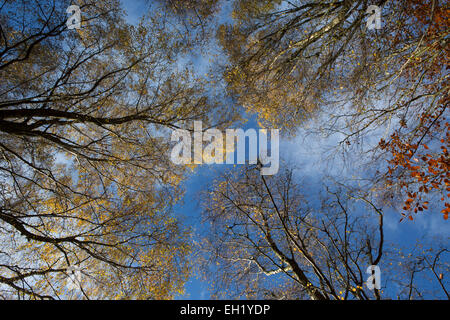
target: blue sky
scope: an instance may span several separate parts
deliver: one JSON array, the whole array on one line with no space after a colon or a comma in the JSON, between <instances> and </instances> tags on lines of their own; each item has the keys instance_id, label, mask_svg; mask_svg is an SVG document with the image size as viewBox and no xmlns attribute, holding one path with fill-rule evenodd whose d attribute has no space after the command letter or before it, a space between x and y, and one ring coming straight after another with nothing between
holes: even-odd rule
<instances>
[{"instance_id":1,"label":"blue sky","mask_svg":"<svg viewBox=\"0 0 450 320\"><path fill-rule=\"evenodd\" d=\"M280 158L295 166L298 179L304 179L311 188L303 191L308 197L309 201L320 193L323 188L322 180L330 175L336 179L356 179L358 174L365 175L361 168L353 167L351 161L345 164L337 158L327 166L323 151L337 145L338 137L323 138L316 136L306 136L299 130L298 136L292 140L282 139L280 143ZM385 239L389 242L404 248L412 247L420 240L429 239L435 236L444 236L449 234L450 229L447 223L443 223L442 215L436 211L416 216L413 222L406 220L400 223L400 213L392 209L385 209ZM205 227L201 222L199 202L200 198L200 192L208 188L219 174L231 167L224 165L203 165L197 167L184 184L186 191L183 202L175 207L175 212L184 222L193 227L195 233L194 237L201 237ZM209 299L208 284L193 275L186 285L186 295L179 298L194 299ZM257 126L253 118L244 129ZM281 161L280 170L284 167Z\"/></svg>"},{"instance_id":2,"label":"blue sky","mask_svg":"<svg viewBox=\"0 0 450 320\"><path fill-rule=\"evenodd\" d=\"M322 186L321 182L326 175L330 175L337 179L346 179L363 178L366 173L365 168L358 165L360 159L351 158L345 163L338 157L331 161L327 161L326 151L335 148L341 137L335 135L328 137L324 137L319 134L311 135L306 135L304 130L299 130L297 136L292 139L282 139L280 147L280 157L296 167L298 176L308 180L309 184L318 189L305 190L312 195L317 194ZM438 212L431 211L421 215L417 215L413 222L407 221L399 223L400 213L392 209L386 211L385 228L386 239L401 246L410 246L415 244L417 240L429 238L435 235L443 236L450 234L450 228L448 223L442 223L442 215ZM175 212L185 223L193 228L196 233L195 237L201 236L204 227L201 223L199 201L199 193L210 186L219 173L229 167L224 165L204 165L196 168L184 184L186 191L183 201L175 207ZM178 298L197 299L209 299L208 284L198 279L193 275L186 285L186 294ZM135 23L146 10L141 8L148 6L148 1L142 0L122 0L123 6L127 13L129 22ZM193 62L197 70L205 71L208 64L208 57L197 56ZM254 117L249 117L250 120L245 127L257 127ZM381 136L375 136L373 141L378 141ZM309 125L314 126L313 122Z\"/></svg>"}]
</instances>

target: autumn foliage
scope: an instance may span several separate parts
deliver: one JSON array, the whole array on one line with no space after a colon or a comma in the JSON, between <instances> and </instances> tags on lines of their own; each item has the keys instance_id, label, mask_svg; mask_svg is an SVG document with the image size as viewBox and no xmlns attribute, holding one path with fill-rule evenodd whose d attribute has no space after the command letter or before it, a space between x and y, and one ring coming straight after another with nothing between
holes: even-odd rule
<instances>
[{"instance_id":1,"label":"autumn foliage","mask_svg":"<svg viewBox=\"0 0 450 320\"><path fill-rule=\"evenodd\" d=\"M449 102L447 73L449 69L449 57L450 51L447 42L450 9L445 1L425 1L415 0L403 2L403 9L398 22L402 26L389 36L393 46L398 50L408 52L401 58L401 68L399 74L405 82L413 84L411 91L417 91L411 100L403 103L402 107L418 114L418 121L411 116L407 121L403 117L399 122L399 127L391 136L388 142L381 140L379 145L383 149L389 151L391 155L387 176L387 186L398 185L402 190L402 194L406 199L404 203L402 216L413 220L412 212L417 213L429 209L431 203L438 208L446 221L450 212L449 197L450 193L449 152L450 142L449 123L446 117ZM425 99L418 105L413 102L428 96L435 97L434 101ZM421 82L419 91L417 83L419 79ZM412 50L406 49L410 45Z\"/></svg>"},{"instance_id":2,"label":"autumn foliage","mask_svg":"<svg viewBox=\"0 0 450 320\"><path fill-rule=\"evenodd\" d=\"M414 138L419 137L418 142L414 143L403 140L397 132L392 134L390 142L380 141L380 147L387 150L392 154L392 158L389 162L387 185L392 185L394 180L400 187L407 198L404 204L402 216L407 216L412 221L411 212L417 213L429 209L429 201L427 201L430 191L434 190L442 194L440 201L443 203L441 212L446 221L450 212L450 205L449 201L450 195L450 160L449 156L450 140L450 125L443 116L440 120L440 117L446 109L445 105L440 107L434 115L424 114L420 120L421 124L418 129ZM438 135L443 137L437 141L440 153L433 153L429 151L430 147L422 141L431 135Z\"/></svg>"}]
</instances>

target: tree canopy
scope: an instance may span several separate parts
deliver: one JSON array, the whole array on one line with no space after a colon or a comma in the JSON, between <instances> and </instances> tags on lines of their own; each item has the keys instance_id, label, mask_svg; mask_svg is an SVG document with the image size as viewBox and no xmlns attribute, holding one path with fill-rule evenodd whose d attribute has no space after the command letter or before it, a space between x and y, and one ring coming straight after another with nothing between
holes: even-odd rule
<instances>
[{"instance_id":1,"label":"tree canopy","mask_svg":"<svg viewBox=\"0 0 450 320\"><path fill-rule=\"evenodd\" d=\"M414 223L419 215L437 216L446 224L450 210L450 126L448 120L449 88L449 2L441 0L315 0L233 0L155 0L142 2L141 18L134 22L127 14L127 0L94 1L0 0L0 299L171 299L184 294L185 282L194 275L203 274L211 284L214 298L239 298L340 300L351 299L408 299L429 297L450 298L444 277L448 276L448 238L443 236L433 241L420 241L415 248L402 248L385 237L387 211L395 210L401 223ZM284 139L293 141L302 129L313 135L339 138L330 155L341 162L351 157L367 172L350 182L323 176L320 187L304 182L305 177L295 174L295 164L285 162L277 175L265 177L260 175L261 163L234 167L211 179L211 185L200 193L205 232L198 236L191 223L184 220L176 206L183 203L186 179L195 175L195 164L177 165L171 161L171 130L182 129L192 133L194 121L203 121L203 130L236 127L255 116L258 127L279 129ZM365 284L367 265L383 266L383 288L370 291ZM372 30L366 25L373 5L380 7L382 28ZM68 6L77 4L81 14L80 29L68 25ZM74 270L82 274L75 290L69 290ZM318 188L315 196L306 191Z\"/></svg>"}]
</instances>

